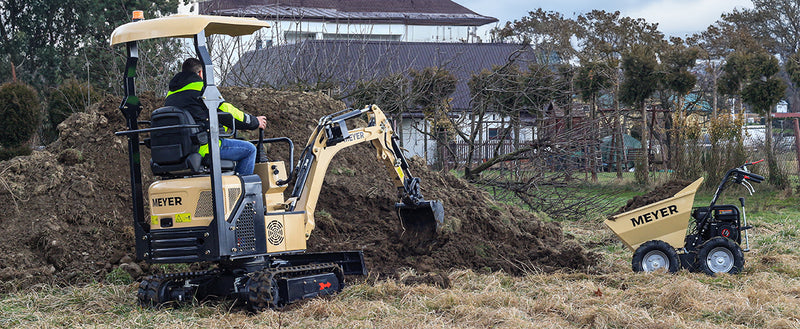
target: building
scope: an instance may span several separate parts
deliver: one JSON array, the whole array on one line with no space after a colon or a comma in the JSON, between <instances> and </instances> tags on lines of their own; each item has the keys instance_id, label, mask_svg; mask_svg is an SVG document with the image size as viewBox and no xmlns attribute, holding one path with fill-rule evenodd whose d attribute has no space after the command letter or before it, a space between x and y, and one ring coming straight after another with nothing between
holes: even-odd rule
<instances>
[{"instance_id":1,"label":"building","mask_svg":"<svg viewBox=\"0 0 800 329\"><path fill-rule=\"evenodd\" d=\"M475 34L479 26L498 22L496 18L480 15L450 0L344 0L334 1L312 0L210 0L199 3L198 12L202 14L253 17L271 22L272 28L263 31L253 49L240 55L237 62L224 76L224 85L283 88L290 86L307 86L313 90L323 86L336 86L338 94L345 94L359 81L369 81L400 72L407 74L410 69L419 70L429 67L443 68L456 76L458 82L450 104L451 116L462 122L468 122L472 107L468 83L473 74L505 64L512 60L524 70L535 57L530 47L514 44L499 44L483 43ZM425 157L429 162L433 162L438 147L431 137L422 132L430 132L429 123L418 109L412 107L400 117L394 117L402 146L412 154ZM485 119L480 139L487 142L506 143L497 137L510 120L498 114L489 114ZM534 118L528 114L519 128L522 141L535 139Z\"/></svg>"},{"instance_id":2,"label":"building","mask_svg":"<svg viewBox=\"0 0 800 329\"><path fill-rule=\"evenodd\" d=\"M496 18L480 15L450 0L318 0L210 0L199 3L199 13L204 14L249 17L253 17L271 22L270 35L261 36L265 43L278 45L296 43L306 40L360 40L416 42L479 42L476 35L477 27L499 21Z\"/></svg>"},{"instance_id":3,"label":"building","mask_svg":"<svg viewBox=\"0 0 800 329\"><path fill-rule=\"evenodd\" d=\"M294 85L326 85L350 88L360 81L372 80L399 72L407 73L410 69L419 70L429 67L445 68L457 78L456 90L451 96L450 106L453 116L464 122L469 122L472 104L468 83L472 76L482 70L506 64L511 58L523 69L536 58L530 46L511 44L483 43L477 44L459 43L402 42L327 40L307 40L295 44L267 47L245 53L231 71L225 84L242 86L283 88ZM423 156L432 161L437 145L421 131L431 131L421 112L411 108L400 118L395 118L399 125L397 130L401 138L402 145L414 155ZM485 119L481 140L488 141L496 137L503 125L510 121L497 114L489 114ZM534 138L534 119L528 115L520 132L521 140L528 141Z\"/></svg>"}]
</instances>

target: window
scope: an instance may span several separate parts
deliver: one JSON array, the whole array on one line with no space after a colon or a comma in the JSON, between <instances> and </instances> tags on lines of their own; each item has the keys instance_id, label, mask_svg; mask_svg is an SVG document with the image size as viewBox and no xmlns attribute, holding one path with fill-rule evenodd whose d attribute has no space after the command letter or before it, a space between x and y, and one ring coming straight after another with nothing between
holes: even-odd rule
<instances>
[{"instance_id":1,"label":"window","mask_svg":"<svg viewBox=\"0 0 800 329\"><path fill-rule=\"evenodd\" d=\"M491 139L497 139L499 135L499 128L489 128L488 131L488 138Z\"/></svg>"}]
</instances>

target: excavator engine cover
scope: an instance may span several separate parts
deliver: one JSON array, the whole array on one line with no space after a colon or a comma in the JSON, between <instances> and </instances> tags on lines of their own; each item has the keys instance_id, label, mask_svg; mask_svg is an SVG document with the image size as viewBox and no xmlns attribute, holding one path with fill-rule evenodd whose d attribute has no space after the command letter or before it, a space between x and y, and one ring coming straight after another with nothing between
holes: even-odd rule
<instances>
[{"instance_id":1,"label":"excavator engine cover","mask_svg":"<svg viewBox=\"0 0 800 329\"><path fill-rule=\"evenodd\" d=\"M401 222L407 234L409 233L415 236L434 236L439 232L444 221L444 212L443 205L437 201L421 201L416 204L400 203L396 204Z\"/></svg>"}]
</instances>

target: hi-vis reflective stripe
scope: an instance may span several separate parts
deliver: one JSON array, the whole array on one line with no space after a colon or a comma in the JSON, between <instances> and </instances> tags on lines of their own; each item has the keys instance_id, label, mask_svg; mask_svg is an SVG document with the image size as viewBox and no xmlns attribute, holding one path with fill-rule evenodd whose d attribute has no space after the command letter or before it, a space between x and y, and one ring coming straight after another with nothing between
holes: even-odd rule
<instances>
[{"instance_id":1,"label":"hi-vis reflective stripe","mask_svg":"<svg viewBox=\"0 0 800 329\"><path fill-rule=\"evenodd\" d=\"M224 102L219 106L219 110L230 114L237 120L241 122L244 122L244 112L243 112L231 104L226 102Z\"/></svg>"},{"instance_id":2,"label":"hi-vis reflective stripe","mask_svg":"<svg viewBox=\"0 0 800 329\"><path fill-rule=\"evenodd\" d=\"M201 81L197 81L199 82L194 82L190 83L183 87L179 89L174 91L170 91L167 93L167 97L168 97L173 94L187 90L201 91L203 87L203 82Z\"/></svg>"},{"instance_id":3,"label":"hi-vis reflective stripe","mask_svg":"<svg viewBox=\"0 0 800 329\"><path fill-rule=\"evenodd\" d=\"M198 152L200 155L204 157L209 152L209 148L208 144L204 144L199 147ZM220 139L219 144L221 147L221 141Z\"/></svg>"},{"instance_id":4,"label":"hi-vis reflective stripe","mask_svg":"<svg viewBox=\"0 0 800 329\"><path fill-rule=\"evenodd\" d=\"M401 167L397 166L399 167L395 167L395 169L401 181L403 181L404 177L404 173Z\"/></svg>"}]
</instances>

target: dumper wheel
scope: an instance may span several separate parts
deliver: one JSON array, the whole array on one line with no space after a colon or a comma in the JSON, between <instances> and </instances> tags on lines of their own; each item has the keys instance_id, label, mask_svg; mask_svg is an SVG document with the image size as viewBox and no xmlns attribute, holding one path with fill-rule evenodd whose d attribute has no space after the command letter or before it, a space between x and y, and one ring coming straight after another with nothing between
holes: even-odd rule
<instances>
[{"instance_id":1,"label":"dumper wheel","mask_svg":"<svg viewBox=\"0 0 800 329\"><path fill-rule=\"evenodd\" d=\"M718 273L726 273L735 274L741 272L744 264L744 255L741 247L732 240L722 237L714 237L706 242L699 248L697 261L699 269L705 273L712 276Z\"/></svg>"},{"instance_id":2,"label":"dumper wheel","mask_svg":"<svg viewBox=\"0 0 800 329\"><path fill-rule=\"evenodd\" d=\"M663 241L657 240L650 240L639 246L634 253L632 260L632 268L634 272L652 272L660 270L672 273L676 272L679 268L679 261L677 253L673 247Z\"/></svg>"}]
</instances>

